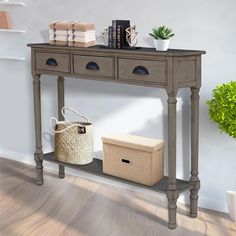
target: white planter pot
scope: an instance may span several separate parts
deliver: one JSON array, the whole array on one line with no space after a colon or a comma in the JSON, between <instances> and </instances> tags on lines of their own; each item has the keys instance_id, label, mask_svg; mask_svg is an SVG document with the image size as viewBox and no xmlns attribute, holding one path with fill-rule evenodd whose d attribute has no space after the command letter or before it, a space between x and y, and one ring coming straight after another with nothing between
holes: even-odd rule
<instances>
[{"instance_id":1,"label":"white planter pot","mask_svg":"<svg viewBox=\"0 0 236 236\"><path fill-rule=\"evenodd\" d=\"M167 51L169 46L170 39L163 40L155 39L154 40L155 47L157 51Z\"/></svg>"},{"instance_id":2,"label":"white planter pot","mask_svg":"<svg viewBox=\"0 0 236 236\"><path fill-rule=\"evenodd\" d=\"M230 216L232 220L236 222L236 191L227 191L227 202Z\"/></svg>"}]
</instances>

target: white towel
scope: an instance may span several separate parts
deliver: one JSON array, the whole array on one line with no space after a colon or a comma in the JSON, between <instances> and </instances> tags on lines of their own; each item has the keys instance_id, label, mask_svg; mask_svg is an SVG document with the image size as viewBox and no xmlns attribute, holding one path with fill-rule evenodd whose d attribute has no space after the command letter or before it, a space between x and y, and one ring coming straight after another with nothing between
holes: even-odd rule
<instances>
[{"instance_id":1,"label":"white towel","mask_svg":"<svg viewBox=\"0 0 236 236\"><path fill-rule=\"evenodd\" d=\"M74 30L68 30L68 35L69 35L73 36L74 34Z\"/></svg>"},{"instance_id":2,"label":"white towel","mask_svg":"<svg viewBox=\"0 0 236 236\"><path fill-rule=\"evenodd\" d=\"M87 43L88 42L94 41L97 39L95 37L83 38L78 37L74 37L74 41L77 42Z\"/></svg>"},{"instance_id":3,"label":"white towel","mask_svg":"<svg viewBox=\"0 0 236 236\"><path fill-rule=\"evenodd\" d=\"M49 29L49 34L54 34L55 32L55 30L53 29Z\"/></svg>"},{"instance_id":4,"label":"white towel","mask_svg":"<svg viewBox=\"0 0 236 236\"><path fill-rule=\"evenodd\" d=\"M88 31L84 32L80 31L75 31L74 34L76 36L82 36L80 37L89 36L95 36L95 30L91 30L93 31Z\"/></svg>"},{"instance_id":5,"label":"white towel","mask_svg":"<svg viewBox=\"0 0 236 236\"><path fill-rule=\"evenodd\" d=\"M75 36L75 38L84 40L88 39L92 39L96 38L95 35L93 36L87 36L83 37L79 36Z\"/></svg>"},{"instance_id":6,"label":"white towel","mask_svg":"<svg viewBox=\"0 0 236 236\"><path fill-rule=\"evenodd\" d=\"M73 35L69 35L68 40L68 41L73 42L74 40L74 36Z\"/></svg>"},{"instance_id":7,"label":"white towel","mask_svg":"<svg viewBox=\"0 0 236 236\"><path fill-rule=\"evenodd\" d=\"M55 36L50 34L49 37L49 39L50 41L55 39Z\"/></svg>"},{"instance_id":8,"label":"white towel","mask_svg":"<svg viewBox=\"0 0 236 236\"><path fill-rule=\"evenodd\" d=\"M56 35L55 40L60 41L67 41L68 39L68 37L66 36L59 36L61 35L57 36Z\"/></svg>"},{"instance_id":9,"label":"white towel","mask_svg":"<svg viewBox=\"0 0 236 236\"><path fill-rule=\"evenodd\" d=\"M56 30L55 33L56 35L61 36L67 36L68 35L68 31L66 30Z\"/></svg>"}]
</instances>

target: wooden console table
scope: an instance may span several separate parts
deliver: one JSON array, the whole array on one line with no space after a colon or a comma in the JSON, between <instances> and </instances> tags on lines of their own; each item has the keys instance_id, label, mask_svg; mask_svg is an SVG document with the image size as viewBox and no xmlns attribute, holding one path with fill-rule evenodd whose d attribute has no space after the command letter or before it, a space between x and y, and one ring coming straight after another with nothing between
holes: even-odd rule
<instances>
[{"instance_id":1,"label":"wooden console table","mask_svg":"<svg viewBox=\"0 0 236 236\"><path fill-rule=\"evenodd\" d=\"M170 230L176 228L176 211L177 207L176 203L180 193L190 189L190 217L197 217L197 212L198 192L200 188L200 182L198 176L198 155L199 133L199 90L201 86L201 56L206 51L184 50L169 50L166 52L158 52L151 48L142 48L137 50L107 49L98 45L90 48L79 48L55 46L51 46L47 44L28 44L31 49L31 53L34 99L35 131L36 145L36 150L34 156L36 162L37 184L42 186L43 182L43 160L47 161L51 161L59 164L59 177L64 178L64 167L67 166L118 181L127 183L158 192L166 193L168 199L169 225ZM53 153L44 154L42 150L41 107L41 100L40 77L42 74L58 76L58 119L63 119L60 113L61 108L64 106L64 77L77 77L83 79L91 79L146 86L166 89L168 97L168 177L164 177L160 182L151 187L146 186L103 174L102 169L102 160L96 159L90 164L82 166L72 165L58 162L54 158ZM191 176L189 181L180 180L176 179L176 97L178 88L191 88Z\"/></svg>"}]
</instances>

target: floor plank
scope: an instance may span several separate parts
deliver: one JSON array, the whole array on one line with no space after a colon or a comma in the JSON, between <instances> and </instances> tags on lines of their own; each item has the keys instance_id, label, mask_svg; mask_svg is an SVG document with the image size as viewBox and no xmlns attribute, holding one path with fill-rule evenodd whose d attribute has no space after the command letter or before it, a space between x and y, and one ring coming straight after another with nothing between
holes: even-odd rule
<instances>
[{"instance_id":1,"label":"floor plank","mask_svg":"<svg viewBox=\"0 0 236 236\"><path fill-rule=\"evenodd\" d=\"M0 236L16 236L20 235L29 236L73 235L86 236L173 236L201 236L206 235L219 236L236 235L236 224L230 220L228 214L202 209L201 208L197 219L192 219L188 217L188 210L184 205L178 204L178 229L170 231L167 227L167 221L166 198L162 194L150 195L108 184L101 183L73 176L67 175L64 180L57 178L57 173L45 171L45 183L42 187L34 184L35 170L33 166L27 165L2 158L0 158Z\"/></svg>"}]
</instances>

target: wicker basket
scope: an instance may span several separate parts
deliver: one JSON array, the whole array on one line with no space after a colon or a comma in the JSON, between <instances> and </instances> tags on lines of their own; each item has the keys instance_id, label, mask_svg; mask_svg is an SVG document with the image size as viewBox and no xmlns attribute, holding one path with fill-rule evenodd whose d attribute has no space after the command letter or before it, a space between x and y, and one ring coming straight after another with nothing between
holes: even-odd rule
<instances>
[{"instance_id":1,"label":"wicker basket","mask_svg":"<svg viewBox=\"0 0 236 236\"><path fill-rule=\"evenodd\" d=\"M65 119L65 121L59 121L53 117L50 120L50 126L51 130L55 133L55 159L62 162L67 163L80 165L84 165L93 162L93 128L92 124L87 117L79 114L75 109L68 107L63 107L61 112ZM84 118L86 122L74 122L68 121L65 115L65 111L66 109L70 110L77 114L80 117ZM52 128L52 121L56 122L55 128Z\"/></svg>"}]
</instances>

